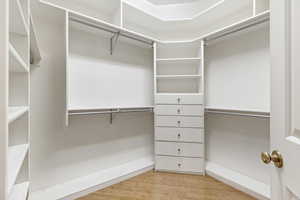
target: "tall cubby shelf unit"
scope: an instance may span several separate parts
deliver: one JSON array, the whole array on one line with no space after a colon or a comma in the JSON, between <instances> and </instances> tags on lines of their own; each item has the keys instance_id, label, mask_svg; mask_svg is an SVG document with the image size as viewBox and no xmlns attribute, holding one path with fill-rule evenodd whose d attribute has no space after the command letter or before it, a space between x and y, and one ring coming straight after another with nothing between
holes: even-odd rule
<instances>
[{"instance_id":1,"label":"tall cubby shelf unit","mask_svg":"<svg viewBox=\"0 0 300 200\"><path fill-rule=\"evenodd\" d=\"M1 70L0 77L1 83L1 99L0 103L1 109L1 126L1 156L0 176L5 177L4 182L1 177L0 192L0 200L26 200L29 189L29 171L30 127L29 121L30 119L30 113L29 109L30 105L29 91L30 85L30 35L29 31L30 27L30 0L5 0L0 2L1 12L1 31Z\"/></svg>"},{"instance_id":2,"label":"tall cubby shelf unit","mask_svg":"<svg viewBox=\"0 0 300 200\"><path fill-rule=\"evenodd\" d=\"M159 171L170 171L184 173L205 174L204 129L204 45L204 40L184 43L159 44L155 45L155 66L154 64L155 91L155 169Z\"/></svg>"}]
</instances>

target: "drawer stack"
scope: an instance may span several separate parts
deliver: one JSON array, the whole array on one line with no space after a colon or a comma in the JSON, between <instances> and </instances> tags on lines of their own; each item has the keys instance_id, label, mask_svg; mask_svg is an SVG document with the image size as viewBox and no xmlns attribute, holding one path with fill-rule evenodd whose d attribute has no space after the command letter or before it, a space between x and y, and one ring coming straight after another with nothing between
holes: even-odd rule
<instances>
[{"instance_id":1,"label":"drawer stack","mask_svg":"<svg viewBox=\"0 0 300 200\"><path fill-rule=\"evenodd\" d=\"M199 94L184 94L180 95L172 94L164 94L162 95L158 94L155 98L155 154L156 164L155 169L159 171L169 171L185 173L204 173L204 116L203 95Z\"/></svg>"}]
</instances>

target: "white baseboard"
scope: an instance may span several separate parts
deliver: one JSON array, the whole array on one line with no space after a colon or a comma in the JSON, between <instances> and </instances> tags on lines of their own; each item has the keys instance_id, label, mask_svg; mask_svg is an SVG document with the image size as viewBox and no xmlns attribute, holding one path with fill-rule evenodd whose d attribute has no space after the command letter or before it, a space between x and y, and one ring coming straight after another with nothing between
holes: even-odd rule
<instances>
[{"instance_id":1,"label":"white baseboard","mask_svg":"<svg viewBox=\"0 0 300 200\"><path fill-rule=\"evenodd\" d=\"M255 180L239 173L223 167L219 165L215 164L211 162L207 162L206 165L206 173L212 177L241 191L261 200L270 200L270 186L264 183Z\"/></svg>"},{"instance_id":2,"label":"white baseboard","mask_svg":"<svg viewBox=\"0 0 300 200\"><path fill-rule=\"evenodd\" d=\"M73 200L91 193L109 186L120 182L153 169L154 167L154 163L153 158L146 158L134 161L112 168L95 173L87 176L72 180L63 184L58 185L39 191L35 192L30 195L30 200Z\"/></svg>"}]
</instances>

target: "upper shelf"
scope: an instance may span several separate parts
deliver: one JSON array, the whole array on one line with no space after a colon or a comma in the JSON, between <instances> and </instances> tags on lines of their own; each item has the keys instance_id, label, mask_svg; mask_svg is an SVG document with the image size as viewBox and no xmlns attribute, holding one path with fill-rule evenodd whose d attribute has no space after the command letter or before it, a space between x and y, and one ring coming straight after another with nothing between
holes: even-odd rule
<instances>
[{"instance_id":1,"label":"upper shelf","mask_svg":"<svg viewBox=\"0 0 300 200\"><path fill-rule=\"evenodd\" d=\"M10 106L8 110L8 122L10 123L16 120L28 111L28 107L14 106Z\"/></svg>"},{"instance_id":2,"label":"upper shelf","mask_svg":"<svg viewBox=\"0 0 300 200\"><path fill-rule=\"evenodd\" d=\"M243 29L249 27L254 26L261 23L269 21L270 17L270 11L268 10L266 11L255 16L254 16L244 19L232 24L203 35L200 36L192 40L176 41L165 41L161 43L164 45L175 45L187 43L191 43L196 42L202 40L206 40L206 41L221 37L221 36L229 34Z\"/></svg>"},{"instance_id":3,"label":"upper shelf","mask_svg":"<svg viewBox=\"0 0 300 200\"><path fill-rule=\"evenodd\" d=\"M114 33L119 33L120 36L124 36L128 38L133 38L137 40L142 41L149 44L152 44L155 39L129 30L122 28L119 26L114 25L98 19L81 14L76 12L70 11L69 14L69 19L74 22L77 23L83 24L90 27L98 29L104 29L109 32Z\"/></svg>"},{"instance_id":4,"label":"upper shelf","mask_svg":"<svg viewBox=\"0 0 300 200\"><path fill-rule=\"evenodd\" d=\"M32 15L30 18L30 64L37 65L38 65L42 58L41 57L40 49L39 48L37 36L35 30L34 21L33 23Z\"/></svg>"},{"instance_id":5,"label":"upper shelf","mask_svg":"<svg viewBox=\"0 0 300 200\"><path fill-rule=\"evenodd\" d=\"M19 34L27 36L28 34L28 24L25 17L20 0L10 0L9 3L9 9L10 17L9 15L10 22L9 20L10 28L10 32Z\"/></svg>"},{"instance_id":6,"label":"upper shelf","mask_svg":"<svg viewBox=\"0 0 300 200\"><path fill-rule=\"evenodd\" d=\"M23 183L17 184L13 187L10 195L9 196L9 200L26 200L26 199L28 192L29 186L29 182L25 182Z\"/></svg>"},{"instance_id":7,"label":"upper shelf","mask_svg":"<svg viewBox=\"0 0 300 200\"><path fill-rule=\"evenodd\" d=\"M107 28L115 32L120 32L129 36L135 37L152 42L168 43L189 42L204 39L218 32L233 28L241 24L257 20L264 16L268 11L264 12L267 8L268 0L218 0L210 1L210 4L206 5L207 9L197 7L193 8L189 17L184 17L182 13L175 17L166 20L159 17L156 11L152 9L143 7L144 1L130 0L112 0L108 2L102 3L102 1L90 0L89 2L81 0L40 0L40 2L68 11L72 17L76 17L82 21L95 24L102 27ZM258 6L260 1L265 1L264 6ZM167 9L165 15L171 15L171 11ZM255 6L261 8L255 11Z\"/></svg>"},{"instance_id":8,"label":"upper shelf","mask_svg":"<svg viewBox=\"0 0 300 200\"><path fill-rule=\"evenodd\" d=\"M121 0L112 0L106 1L100 0L102 1L96 0L40 0L40 2L71 12L78 13L80 13L84 15L89 16L93 18L98 19L106 23L118 26L121 26Z\"/></svg>"},{"instance_id":9,"label":"upper shelf","mask_svg":"<svg viewBox=\"0 0 300 200\"><path fill-rule=\"evenodd\" d=\"M16 50L12 45L13 44L9 44L9 61L10 71L15 72L29 72L29 71L28 67L26 63L19 54Z\"/></svg>"},{"instance_id":10,"label":"upper shelf","mask_svg":"<svg viewBox=\"0 0 300 200\"><path fill-rule=\"evenodd\" d=\"M142 9L127 2L123 2L123 23L124 27L150 36L156 38L160 40L187 40L193 38L195 38L208 32L216 29L225 25L231 24L239 20L243 19L252 15L252 0L224 0L226 1L221 1L200 13L192 18L185 18L174 20L162 20L150 13L143 10Z\"/></svg>"},{"instance_id":11,"label":"upper shelf","mask_svg":"<svg viewBox=\"0 0 300 200\"><path fill-rule=\"evenodd\" d=\"M19 173L19 172L21 169L29 148L28 144L23 144L25 145L18 145L10 147L9 146L8 153L8 190L11 191Z\"/></svg>"}]
</instances>

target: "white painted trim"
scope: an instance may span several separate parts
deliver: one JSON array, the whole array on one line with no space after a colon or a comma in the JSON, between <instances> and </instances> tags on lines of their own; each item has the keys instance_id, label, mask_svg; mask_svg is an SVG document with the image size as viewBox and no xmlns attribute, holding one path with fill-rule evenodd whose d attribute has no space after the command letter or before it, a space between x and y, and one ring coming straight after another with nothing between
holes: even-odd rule
<instances>
[{"instance_id":1,"label":"white painted trim","mask_svg":"<svg viewBox=\"0 0 300 200\"><path fill-rule=\"evenodd\" d=\"M260 200L270 200L271 191L270 186L266 184L253 179L247 176L243 175L239 173L223 167L214 163L206 161L206 174L222 182L235 188L256 198Z\"/></svg>"},{"instance_id":2,"label":"white painted trim","mask_svg":"<svg viewBox=\"0 0 300 200\"><path fill-rule=\"evenodd\" d=\"M88 194L112 185L128 179L153 169L154 167L154 162L152 157L148 158L145 158L133 161L119 166L104 170L91 174L87 176L72 180L68 182L45 189L40 191L34 192L30 195L30 200L72 200L84 196Z\"/></svg>"}]
</instances>

